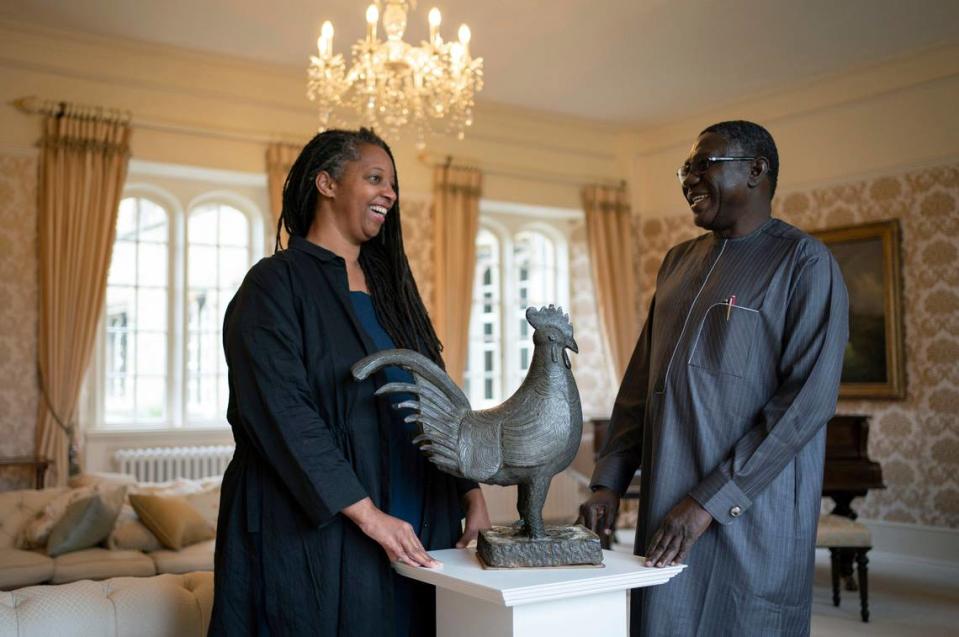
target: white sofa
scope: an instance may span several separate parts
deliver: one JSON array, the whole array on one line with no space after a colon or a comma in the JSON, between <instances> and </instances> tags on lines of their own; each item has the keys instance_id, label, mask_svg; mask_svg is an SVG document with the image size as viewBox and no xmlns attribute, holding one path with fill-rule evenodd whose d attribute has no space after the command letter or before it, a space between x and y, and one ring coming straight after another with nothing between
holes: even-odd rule
<instances>
[{"instance_id":1,"label":"white sofa","mask_svg":"<svg viewBox=\"0 0 959 637\"><path fill-rule=\"evenodd\" d=\"M55 498L65 492L68 488L51 488L42 490L20 490L0 493L0 590L8 590L41 583L59 584L87 579L101 579L126 576L141 577L167 573L177 574L198 571L213 571L214 540L206 541L186 547L179 551L159 550L148 553L134 550L109 550L105 548L91 548L64 554L54 558L49 557L41 550L23 550L16 547L17 538L22 528L40 511Z\"/></svg>"},{"instance_id":2,"label":"white sofa","mask_svg":"<svg viewBox=\"0 0 959 637\"><path fill-rule=\"evenodd\" d=\"M213 601L213 572L198 572L180 575L166 574L149 577L119 577L98 581L85 580L54 586L48 585L32 586L0 593L0 637L152 637L202 637L207 634Z\"/></svg>"}]
</instances>

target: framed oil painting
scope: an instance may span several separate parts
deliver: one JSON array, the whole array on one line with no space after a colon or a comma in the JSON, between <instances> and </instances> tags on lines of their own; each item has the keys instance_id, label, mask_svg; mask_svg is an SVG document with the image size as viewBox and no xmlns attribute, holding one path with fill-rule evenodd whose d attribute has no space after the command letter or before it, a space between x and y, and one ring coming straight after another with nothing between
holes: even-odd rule
<instances>
[{"instance_id":1,"label":"framed oil painting","mask_svg":"<svg viewBox=\"0 0 959 637\"><path fill-rule=\"evenodd\" d=\"M880 222L813 232L832 252L839 264L849 293L849 322L850 338L845 350L839 398L867 398L900 399L905 397L904 351L903 343L900 256L900 232L898 219Z\"/></svg>"}]
</instances>

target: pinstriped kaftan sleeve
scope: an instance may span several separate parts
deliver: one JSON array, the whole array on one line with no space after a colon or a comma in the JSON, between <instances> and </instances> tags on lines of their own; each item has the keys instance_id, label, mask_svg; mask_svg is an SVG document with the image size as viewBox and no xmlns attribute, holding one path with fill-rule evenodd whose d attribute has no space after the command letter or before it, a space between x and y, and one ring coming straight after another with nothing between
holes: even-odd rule
<instances>
[{"instance_id":1,"label":"pinstriped kaftan sleeve","mask_svg":"<svg viewBox=\"0 0 959 637\"><path fill-rule=\"evenodd\" d=\"M646 321L623 378L614 406L608 430L608 438L596 464L590 484L591 488L606 487L617 493L620 497L624 495L641 461L646 406L649 388L652 323L655 305L655 295L650 305Z\"/></svg>"},{"instance_id":2,"label":"pinstriped kaftan sleeve","mask_svg":"<svg viewBox=\"0 0 959 637\"><path fill-rule=\"evenodd\" d=\"M825 247L818 243L810 244L810 254L800 259L786 311L782 351L778 367L780 386L758 415L756 423L733 447L726 459L688 494L705 508L719 523L727 524L736 519L729 511L737 506L743 514L756 498L828 421L835 411L845 346L848 338L848 301L846 288L838 264Z\"/></svg>"}]
</instances>

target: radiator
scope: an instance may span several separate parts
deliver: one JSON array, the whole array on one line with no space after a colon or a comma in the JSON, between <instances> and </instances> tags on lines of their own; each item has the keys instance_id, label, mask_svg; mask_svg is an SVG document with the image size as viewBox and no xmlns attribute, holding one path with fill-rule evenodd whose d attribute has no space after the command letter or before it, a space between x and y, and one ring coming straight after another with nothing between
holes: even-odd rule
<instances>
[{"instance_id":1,"label":"radiator","mask_svg":"<svg viewBox=\"0 0 959 637\"><path fill-rule=\"evenodd\" d=\"M113 456L117 471L135 476L139 482L163 482L180 478L197 479L223 475L233 455L234 449L232 445L213 446L137 448L117 450Z\"/></svg>"}]
</instances>

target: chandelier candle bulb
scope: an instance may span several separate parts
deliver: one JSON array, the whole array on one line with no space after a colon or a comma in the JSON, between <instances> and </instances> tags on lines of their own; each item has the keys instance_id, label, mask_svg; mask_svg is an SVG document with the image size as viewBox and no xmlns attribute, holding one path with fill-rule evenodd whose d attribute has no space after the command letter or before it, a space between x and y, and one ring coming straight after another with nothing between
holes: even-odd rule
<instances>
[{"instance_id":1,"label":"chandelier candle bulb","mask_svg":"<svg viewBox=\"0 0 959 637\"><path fill-rule=\"evenodd\" d=\"M435 45L439 45L440 43L438 30L441 23L441 14L439 8L433 7L428 14L428 20L430 28L430 41Z\"/></svg>"},{"instance_id":2,"label":"chandelier candle bulb","mask_svg":"<svg viewBox=\"0 0 959 637\"><path fill-rule=\"evenodd\" d=\"M328 20L323 23L321 30L321 35L318 41L318 48L321 57L327 59L332 55L332 45L334 30L332 23Z\"/></svg>"},{"instance_id":3,"label":"chandelier candle bulb","mask_svg":"<svg viewBox=\"0 0 959 637\"><path fill-rule=\"evenodd\" d=\"M458 37L460 42L463 46L464 50L468 50L468 46L471 39L471 32L467 24L461 24L458 31Z\"/></svg>"},{"instance_id":4,"label":"chandelier candle bulb","mask_svg":"<svg viewBox=\"0 0 959 637\"><path fill-rule=\"evenodd\" d=\"M370 4L367 9L366 14L366 18L368 29L368 38L371 42L376 40L377 23L379 18L379 12L375 4Z\"/></svg>"}]
</instances>

